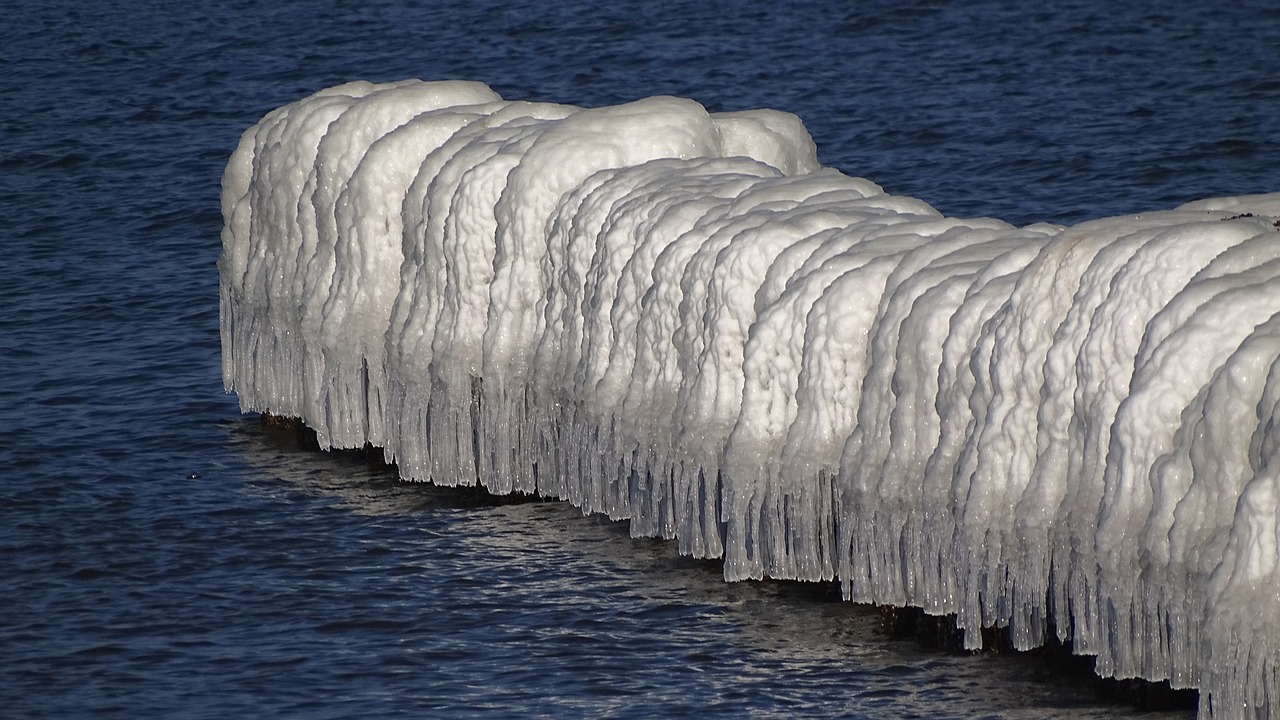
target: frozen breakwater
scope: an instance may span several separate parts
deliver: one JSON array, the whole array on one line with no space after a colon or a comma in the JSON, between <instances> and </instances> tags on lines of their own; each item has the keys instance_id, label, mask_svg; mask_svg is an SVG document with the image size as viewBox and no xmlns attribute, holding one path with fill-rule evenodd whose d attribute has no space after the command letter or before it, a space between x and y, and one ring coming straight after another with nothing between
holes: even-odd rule
<instances>
[{"instance_id":1,"label":"frozen breakwater","mask_svg":"<svg viewBox=\"0 0 1280 720\"><path fill-rule=\"evenodd\" d=\"M408 479L552 496L629 523L634 535L673 538L690 555L724 559L725 578L838 579L849 599L956 615L970 647L980 646L982 626L1006 626L1017 648L1036 647L1050 631L1097 658L1098 673L1200 688L1202 717L1277 717L1280 708L1280 194L1204 200L1177 208L1061 226L944 217L927 204L819 165L814 145L798 117L774 110L711 114L692 100L663 97L596 109L504 100L478 82L408 82L336 86L271 112L244 134L223 175L221 297L224 382L245 409L301 418L327 447L380 446Z\"/></svg>"}]
</instances>

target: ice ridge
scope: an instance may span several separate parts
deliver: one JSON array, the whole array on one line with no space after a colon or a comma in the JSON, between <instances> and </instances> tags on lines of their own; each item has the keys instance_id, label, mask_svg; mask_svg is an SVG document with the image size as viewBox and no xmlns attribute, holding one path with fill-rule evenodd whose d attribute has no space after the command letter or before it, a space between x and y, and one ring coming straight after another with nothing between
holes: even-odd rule
<instances>
[{"instance_id":1,"label":"ice ridge","mask_svg":"<svg viewBox=\"0 0 1280 720\"><path fill-rule=\"evenodd\" d=\"M406 479L561 497L589 512L629 521L633 535L675 538L684 554L723 559L726 578L838 579L849 599L956 615L969 647L980 647L982 627L1005 626L1018 649L1036 647L1053 628L1105 676L1147 678L1200 689L1203 717L1280 717L1280 220L1280 194L1211 199L1172 209L1061 226L944 217L927 204L819 165L814 144L798 117L772 110L712 114L692 100L660 96L602 109L504 100L482 83L410 81L336 86L273 111L244 133L226 168L222 191L221 320L224 383L245 409L301 418L327 447L381 446Z\"/></svg>"}]
</instances>

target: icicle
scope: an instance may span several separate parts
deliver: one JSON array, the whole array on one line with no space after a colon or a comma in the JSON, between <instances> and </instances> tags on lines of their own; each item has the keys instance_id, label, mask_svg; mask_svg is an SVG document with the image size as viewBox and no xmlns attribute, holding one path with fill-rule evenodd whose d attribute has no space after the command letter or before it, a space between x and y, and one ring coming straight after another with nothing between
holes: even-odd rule
<instances>
[{"instance_id":1,"label":"icicle","mask_svg":"<svg viewBox=\"0 0 1280 720\"><path fill-rule=\"evenodd\" d=\"M632 535L676 539L683 554L724 560L725 578L839 579L849 600L919 606L933 614L955 613L970 648L988 626L1006 627L1017 649L1039 645L1051 625L1105 675L1140 676L1201 688L1202 715L1276 717L1280 658L1280 489L1280 194L1212 199L1165 211L1059 227L945 218L921 200L892 196L870 181L820 167L812 140L796 116L767 110L712 114L693 101L658 97L606 109L503 100L478 82L339 85L272 112L243 135L224 172L221 301L224 382L245 408L302 418L327 446L381 445L404 478L563 498L586 511L629 520Z\"/></svg>"}]
</instances>

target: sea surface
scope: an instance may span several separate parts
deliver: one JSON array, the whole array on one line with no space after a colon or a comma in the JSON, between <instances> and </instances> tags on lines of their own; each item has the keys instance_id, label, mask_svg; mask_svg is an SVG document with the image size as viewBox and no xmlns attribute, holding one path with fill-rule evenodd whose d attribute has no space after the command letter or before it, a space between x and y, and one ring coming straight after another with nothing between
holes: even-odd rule
<instances>
[{"instance_id":1,"label":"sea surface","mask_svg":"<svg viewBox=\"0 0 1280 720\"><path fill-rule=\"evenodd\" d=\"M670 543L628 537L627 529L554 502L502 504L468 493L405 484L362 456L313 452L240 410L219 377L218 276L220 173L241 132L268 111L327 86L354 79L475 79L507 97L595 106L666 93L695 98L714 111L774 106L803 117L825 163L956 215L1064 222L1170 207L1200 197L1280 191L1280 16L1269 2L782 2L383 1L0 2L0 607L0 718L694 717L1127 717L1141 711L1039 655L945 653L884 634L879 614L835 600L822 588L780 583L725 584L715 564L682 559Z\"/></svg>"}]
</instances>

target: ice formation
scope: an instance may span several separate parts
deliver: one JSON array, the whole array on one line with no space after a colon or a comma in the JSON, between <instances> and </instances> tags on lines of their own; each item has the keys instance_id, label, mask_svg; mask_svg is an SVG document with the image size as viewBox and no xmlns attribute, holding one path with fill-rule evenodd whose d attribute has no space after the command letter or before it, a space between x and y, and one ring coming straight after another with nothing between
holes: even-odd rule
<instances>
[{"instance_id":1,"label":"ice formation","mask_svg":"<svg viewBox=\"0 0 1280 720\"><path fill-rule=\"evenodd\" d=\"M1018 648L1036 647L1050 631L1097 658L1098 673L1201 688L1202 715L1273 717L1280 705L1280 194L1208 200L1169 210L1060 226L943 217L929 205L818 165L815 146L797 117L773 110L712 114L693 101L666 97L599 109L503 100L481 83L342 84L272 112L245 133L223 177L221 284L224 382L246 409L302 418L328 447L382 446L406 478L552 495L630 523L633 534L677 539L686 554L723 558L726 578L839 579L849 599L954 613L975 648L983 626L1006 626Z\"/></svg>"}]
</instances>

